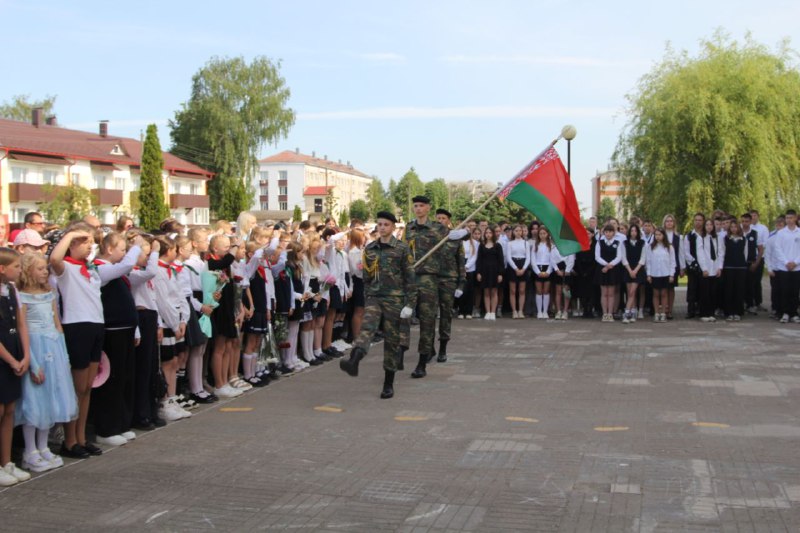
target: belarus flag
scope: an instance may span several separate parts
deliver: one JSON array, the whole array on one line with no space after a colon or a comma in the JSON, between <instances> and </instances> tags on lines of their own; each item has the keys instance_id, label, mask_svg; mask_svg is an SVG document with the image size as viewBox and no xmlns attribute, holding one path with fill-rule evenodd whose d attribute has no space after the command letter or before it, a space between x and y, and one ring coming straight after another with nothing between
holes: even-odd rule
<instances>
[{"instance_id":1,"label":"belarus flag","mask_svg":"<svg viewBox=\"0 0 800 533\"><path fill-rule=\"evenodd\" d=\"M576 198L569 176L552 144L511 180L498 195L502 199L512 200L536 216L550 230L555 244L560 253L565 256L589 249L590 245L587 231L582 223Z\"/></svg>"}]
</instances>

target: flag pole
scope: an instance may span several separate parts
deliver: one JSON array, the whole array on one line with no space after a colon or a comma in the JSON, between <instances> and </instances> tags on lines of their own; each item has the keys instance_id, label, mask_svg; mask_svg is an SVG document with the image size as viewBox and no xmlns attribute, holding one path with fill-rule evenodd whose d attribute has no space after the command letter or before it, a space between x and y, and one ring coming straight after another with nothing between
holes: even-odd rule
<instances>
[{"instance_id":1,"label":"flag pole","mask_svg":"<svg viewBox=\"0 0 800 533\"><path fill-rule=\"evenodd\" d=\"M540 158L544 153L555 145L563 136L563 132L555 139L538 155L527 165L523 169L501 186L496 189L493 194L488 197L485 201L457 226L454 230L462 229L469 221L481 211L493 200L514 180L534 162ZM439 242L421 258L415 262L412 268L415 269L431 256L449 240L448 235Z\"/></svg>"}]
</instances>

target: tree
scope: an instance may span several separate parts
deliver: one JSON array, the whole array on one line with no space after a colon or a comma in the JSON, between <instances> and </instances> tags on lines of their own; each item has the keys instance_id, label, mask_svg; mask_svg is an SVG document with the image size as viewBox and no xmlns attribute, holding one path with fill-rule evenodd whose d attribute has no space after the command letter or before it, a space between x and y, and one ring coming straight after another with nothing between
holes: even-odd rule
<instances>
[{"instance_id":1,"label":"tree","mask_svg":"<svg viewBox=\"0 0 800 533\"><path fill-rule=\"evenodd\" d=\"M137 212L140 227L147 229L157 228L161 222L171 214L165 202L163 178L163 155L157 133L156 124L150 124L147 128L144 144L142 151L140 186L138 198L138 208Z\"/></svg>"},{"instance_id":2,"label":"tree","mask_svg":"<svg viewBox=\"0 0 800 533\"><path fill-rule=\"evenodd\" d=\"M765 219L772 219L783 205L796 204L800 198L800 91L800 75L794 63L797 54L784 42L774 54L748 36L742 45L718 31L710 41L705 41L697 58L668 49L664 60L640 80L636 93L628 96L630 120L620 137L613 158L622 175L624 211L643 214L658 221L667 212L685 221L696 208L718 208L737 214L749 208L757 208Z\"/></svg>"},{"instance_id":3,"label":"tree","mask_svg":"<svg viewBox=\"0 0 800 533\"><path fill-rule=\"evenodd\" d=\"M62 226L71 221L81 219L90 213L92 208L92 196L90 190L77 184L73 184L65 186L57 186L46 184L42 186L42 194L45 201L39 203L38 208L44 219L51 223Z\"/></svg>"},{"instance_id":4,"label":"tree","mask_svg":"<svg viewBox=\"0 0 800 533\"><path fill-rule=\"evenodd\" d=\"M349 223L349 219L347 210L343 209L342 209L339 215L338 220L338 227L341 228L345 228Z\"/></svg>"},{"instance_id":5,"label":"tree","mask_svg":"<svg viewBox=\"0 0 800 533\"><path fill-rule=\"evenodd\" d=\"M370 214L368 206L366 201L359 199L357 199L350 204L349 209L349 215L350 219L358 219L362 221L366 221L370 218Z\"/></svg>"},{"instance_id":6,"label":"tree","mask_svg":"<svg viewBox=\"0 0 800 533\"><path fill-rule=\"evenodd\" d=\"M472 195L468 187L463 185L459 186L450 186L450 205L449 210L453 216L453 221L462 221L473 212L480 205L472 199ZM478 213L477 219L485 215Z\"/></svg>"},{"instance_id":7,"label":"tree","mask_svg":"<svg viewBox=\"0 0 800 533\"><path fill-rule=\"evenodd\" d=\"M258 168L257 155L264 146L286 136L295 120L295 112L288 107L290 92L279 72L280 62L274 63L262 55L248 64L243 57L229 58L213 58L193 76L190 100L182 105L170 122L172 143L172 152L215 173L215 179L210 182L209 190L212 209L218 218L235 219L242 211L250 208L253 196L251 178Z\"/></svg>"},{"instance_id":8,"label":"tree","mask_svg":"<svg viewBox=\"0 0 800 533\"><path fill-rule=\"evenodd\" d=\"M41 100L30 102L30 95L15 95L11 100L0 105L0 118L29 122L32 119L32 109L39 107L43 108L43 115L46 117L53 114L54 105L56 100L56 96L50 94Z\"/></svg>"},{"instance_id":9,"label":"tree","mask_svg":"<svg viewBox=\"0 0 800 533\"><path fill-rule=\"evenodd\" d=\"M431 204L434 209L443 208L450 210L449 193L447 184L442 178L438 178L424 184L425 195L431 200Z\"/></svg>"},{"instance_id":10,"label":"tree","mask_svg":"<svg viewBox=\"0 0 800 533\"><path fill-rule=\"evenodd\" d=\"M424 194L424 185L412 166L409 171L404 174L395 187L393 193L393 197L396 205L400 207L404 220L408 221L413 218L413 214L411 210L411 199L415 196Z\"/></svg>"},{"instance_id":11,"label":"tree","mask_svg":"<svg viewBox=\"0 0 800 533\"><path fill-rule=\"evenodd\" d=\"M382 182L374 177L372 182L369 186L367 192L367 200L366 202L368 210L368 215L362 220L366 220L375 216L381 209L377 207L382 204L387 197L387 193L384 189Z\"/></svg>"},{"instance_id":12,"label":"tree","mask_svg":"<svg viewBox=\"0 0 800 533\"><path fill-rule=\"evenodd\" d=\"M338 201L334 193L334 189L330 188L327 193L327 194L323 200L324 209L326 217L333 217L338 206Z\"/></svg>"},{"instance_id":13,"label":"tree","mask_svg":"<svg viewBox=\"0 0 800 533\"><path fill-rule=\"evenodd\" d=\"M607 219L612 218L616 218L616 207L614 202L610 197L606 197L601 200L600 205L598 208L597 217L599 224L604 224Z\"/></svg>"},{"instance_id":14,"label":"tree","mask_svg":"<svg viewBox=\"0 0 800 533\"><path fill-rule=\"evenodd\" d=\"M293 216L292 218L293 222L301 222L302 220L302 212L300 206L296 205L294 207Z\"/></svg>"}]
</instances>

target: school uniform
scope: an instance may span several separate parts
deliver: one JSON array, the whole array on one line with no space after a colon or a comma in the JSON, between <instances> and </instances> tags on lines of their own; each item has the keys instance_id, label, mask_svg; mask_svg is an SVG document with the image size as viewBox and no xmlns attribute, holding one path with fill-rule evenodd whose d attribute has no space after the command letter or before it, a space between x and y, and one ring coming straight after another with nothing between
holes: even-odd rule
<instances>
[{"instance_id":1,"label":"school uniform","mask_svg":"<svg viewBox=\"0 0 800 533\"><path fill-rule=\"evenodd\" d=\"M490 248L481 243L479 247L476 264L476 271L481 277L480 285L482 289L491 289L500 287L501 283L498 282L497 278L505 273L505 263L504 254L502 246L496 243ZM494 312L494 310L486 310L486 312Z\"/></svg>"},{"instance_id":2,"label":"school uniform","mask_svg":"<svg viewBox=\"0 0 800 533\"><path fill-rule=\"evenodd\" d=\"M722 263L724 258L720 253L722 240L717 236L705 235L699 241L698 255L697 258L701 273L698 282L699 293L698 294L698 303L699 315L704 318L713 317L717 306L717 293L719 281L717 274L722 268ZM707 276L703 276L703 272L707 272Z\"/></svg>"},{"instance_id":3,"label":"school uniform","mask_svg":"<svg viewBox=\"0 0 800 533\"><path fill-rule=\"evenodd\" d=\"M675 273L673 277L673 287L677 287L679 283L680 273L686 268L685 257L682 251L682 246L683 238L680 234L670 231L665 231L665 237L670 244L675 258Z\"/></svg>"},{"instance_id":4,"label":"school uniform","mask_svg":"<svg viewBox=\"0 0 800 533\"><path fill-rule=\"evenodd\" d=\"M699 286L702 273L698 260L699 250L702 243L702 236L693 230L684 237L682 251L681 255L686 266L687 284L687 290L686 297L688 309L687 318L692 318L697 315L699 308Z\"/></svg>"},{"instance_id":5,"label":"school uniform","mask_svg":"<svg viewBox=\"0 0 800 533\"><path fill-rule=\"evenodd\" d=\"M596 283L601 286L617 286L620 282L620 278L618 266L622 262L623 248L624 246L621 241L615 238L608 240L603 236L597 243L595 247L595 260L599 267L596 273ZM602 272L602 268L609 265L612 267L606 272Z\"/></svg>"},{"instance_id":6,"label":"school uniform","mask_svg":"<svg viewBox=\"0 0 800 533\"><path fill-rule=\"evenodd\" d=\"M272 278L271 273L268 275L267 271L270 266L267 261L263 258L263 248L255 251L254 255L246 265L252 268L247 268L244 273L248 278L249 287L252 300L251 304L253 313L251 317L245 321L242 327L242 331L247 334L262 335L266 334L268 330L268 322L267 315L270 308L270 300L268 294L268 290L269 282Z\"/></svg>"},{"instance_id":7,"label":"school uniform","mask_svg":"<svg viewBox=\"0 0 800 533\"><path fill-rule=\"evenodd\" d=\"M553 270L552 261L552 251L554 248L549 247L545 244L538 244L534 241L530 241L529 250L530 248L530 264L533 275L533 280L540 282L548 281ZM543 273L547 275L546 277L539 277Z\"/></svg>"},{"instance_id":8,"label":"school uniform","mask_svg":"<svg viewBox=\"0 0 800 533\"><path fill-rule=\"evenodd\" d=\"M158 266L158 252L151 252L148 258L148 262L145 268L134 267L128 276L131 284L131 291L137 312L138 333L139 343L135 348L134 383L134 402L131 422L134 426L143 427L149 427L157 412L157 400L153 392L153 378L157 375L160 363L158 353L157 331L161 326L157 308L155 288L153 282Z\"/></svg>"},{"instance_id":9,"label":"school uniform","mask_svg":"<svg viewBox=\"0 0 800 533\"><path fill-rule=\"evenodd\" d=\"M553 274L551 277L553 283L557 285L561 285L571 289L576 255L572 254L563 257L560 252L555 248L554 248L551 254L551 263ZM564 275L559 275L557 271L561 271Z\"/></svg>"},{"instance_id":10,"label":"school uniform","mask_svg":"<svg viewBox=\"0 0 800 533\"><path fill-rule=\"evenodd\" d=\"M790 318L797 316L798 300L798 294L800 290L800 267L796 266L793 271L788 269L787 263L793 262L798 265L800 264L800 227L796 227L792 230L788 226L777 232L775 238L776 242L773 250L774 266L774 271L779 280L781 293L780 300L779 314L786 315Z\"/></svg>"},{"instance_id":11,"label":"school uniform","mask_svg":"<svg viewBox=\"0 0 800 533\"><path fill-rule=\"evenodd\" d=\"M745 272L745 307L749 308L761 305L761 283L763 276L764 261L759 259L759 247L763 252L765 243L762 238L762 234L752 226L750 230L743 235L747 246L747 268Z\"/></svg>"},{"instance_id":12,"label":"school uniform","mask_svg":"<svg viewBox=\"0 0 800 533\"><path fill-rule=\"evenodd\" d=\"M91 363L99 363L102 351L105 330L103 309L101 297L101 278L95 266L65 256L63 273L56 277L61 300L61 320L71 367L74 371L88 368Z\"/></svg>"},{"instance_id":13,"label":"school uniform","mask_svg":"<svg viewBox=\"0 0 800 533\"><path fill-rule=\"evenodd\" d=\"M769 274L771 301L771 311L777 313L779 308L780 294L780 284L778 278L775 274L774 253L774 248L777 241L775 238L778 230L775 230L770 233L765 243L764 252L764 265L770 275Z\"/></svg>"},{"instance_id":14,"label":"school uniform","mask_svg":"<svg viewBox=\"0 0 800 533\"><path fill-rule=\"evenodd\" d=\"M185 324L188 318L189 306L181 291L177 276L171 264L159 260L155 276L153 280L156 298L156 303L159 315L163 323L163 333L159 353L161 362L167 362L173 359L181 349L184 341L176 339L176 333L180 328L181 324Z\"/></svg>"},{"instance_id":15,"label":"school uniform","mask_svg":"<svg viewBox=\"0 0 800 533\"><path fill-rule=\"evenodd\" d=\"M478 289L478 284L475 278L476 271L477 255L480 242L472 239L463 241L462 246L464 251L466 279L464 293L458 301L459 315L470 316L473 311L474 291Z\"/></svg>"},{"instance_id":16,"label":"school uniform","mask_svg":"<svg viewBox=\"0 0 800 533\"><path fill-rule=\"evenodd\" d=\"M236 308L235 296L236 290L234 286L234 281L231 272L231 266L235 261L235 255L228 253L220 258L213 254L208 254L207 271L219 271L224 273L228 276L229 280L220 291L221 295L217 305L212 312L211 317L213 336L229 339L238 339L238 331L235 321L235 306Z\"/></svg>"},{"instance_id":17,"label":"school uniform","mask_svg":"<svg viewBox=\"0 0 800 533\"><path fill-rule=\"evenodd\" d=\"M16 361L20 361L24 358L24 354L17 329L17 312L20 305L15 287L9 283L0 285L0 343L12 356ZM16 375L9 364L0 359L0 405L15 402L22 396L22 377L29 379L27 375L21 377Z\"/></svg>"},{"instance_id":18,"label":"school uniform","mask_svg":"<svg viewBox=\"0 0 800 533\"><path fill-rule=\"evenodd\" d=\"M674 254L671 247L667 247L657 244L654 249L652 245L644 247L645 262L643 270L646 272L646 276L652 280L651 284L654 290L662 290L670 287L670 283L669 278L674 275L675 267L676 263Z\"/></svg>"},{"instance_id":19,"label":"school uniform","mask_svg":"<svg viewBox=\"0 0 800 533\"><path fill-rule=\"evenodd\" d=\"M761 306L763 302L762 288L761 281L763 277L764 269L764 261L761 261L756 267L755 271L749 273L752 285L751 287L753 291L753 302L755 306ZM766 246L766 242L770 235L770 231L766 225L759 223L751 224L751 228L757 232L758 236L758 241L764 246Z\"/></svg>"},{"instance_id":20,"label":"school uniform","mask_svg":"<svg viewBox=\"0 0 800 533\"><path fill-rule=\"evenodd\" d=\"M645 242L640 239L635 240L625 240L623 247L623 252L622 264L632 270L641 265L643 267L646 263L646 255L644 252ZM641 284L646 282L646 273L645 268L640 268L635 277L631 276L627 269L623 269L623 279L625 283L634 283Z\"/></svg>"},{"instance_id":21,"label":"school uniform","mask_svg":"<svg viewBox=\"0 0 800 533\"><path fill-rule=\"evenodd\" d=\"M722 279L724 300L723 310L726 317L737 316L741 317L744 313L744 306L746 290L746 274L748 270L750 249L748 239L744 237L733 237L727 236L722 240L723 246L723 275Z\"/></svg>"},{"instance_id":22,"label":"school uniform","mask_svg":"<svg viewBox=\"0 0 800 533\"><path fill-rule=\"evenodd\" d=\"M507 268L506 273L509 282L524 282L528 281L529 274L528 270L531 261L528 244L524 239L515 239L509 241L504 248L505 260ZM517 274L516 270L523 270L522 276Z\"/></svg>"},{"instance_id":23,"label":"school uniform","mask_svg":"<svg viewBox=\"0 0 800 533\"><path fill-rule=\"evenodd\" d=\"M199 326L199 316L202 305L201 301L195 297L192 285L193 267L188 265L188 258L186 262L182 262L177 260L172 263L173 270L176 275L181 294L186 300L187 304L186 325L184 341L184 345L188 348L205 345L207 338Z\"/></svg>"}]
</instances>

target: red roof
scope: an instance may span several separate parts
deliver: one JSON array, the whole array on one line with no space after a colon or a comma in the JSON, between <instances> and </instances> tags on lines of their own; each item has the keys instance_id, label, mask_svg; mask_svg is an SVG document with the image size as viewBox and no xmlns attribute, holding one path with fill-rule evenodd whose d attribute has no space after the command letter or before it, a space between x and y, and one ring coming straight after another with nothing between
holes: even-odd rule
<instances>
[{"instance_id":1,"label":"red roof","mask_svg":"<svg viewBox=\"0 0 800 533\"><path fill-rule=\"evenodd\" d=\"M350 165L339 163L325 159L321 159L294 151L287 150L258 161L261 163L300 163L336 171L367 178L372 177L356 169Z\"/></svg>"},{"instance_id":2,"label":"red roof","mask_svg":"<svg viewBox=\"0 0 800 533\"><path fill-rule=\"evenodd\" d=\"M27 122L0 119L0 148L7 151L61 157L74 160L82 160L136 166L140 166L143 143L135 139L109 136L105 137L96 134L54 126L44 125L36 127ZM211 179L213 173L169 153L164 151L164 169L171 173L184 172L196 178ZM111 154L117 145L122 155Z\"/></svg>"},{"instance_id":3,"label":"red roof","mask_svg":"<svg viewBox=\"0 0 800 533\"><path fill-rule=\"evenodd\" d=\"M306 196L327 196L328 192L327 191L334 188L334 186L328 186L326 190L326 186L313 186L305 188L303 195Z\"/></svg>"}]
</instances>

